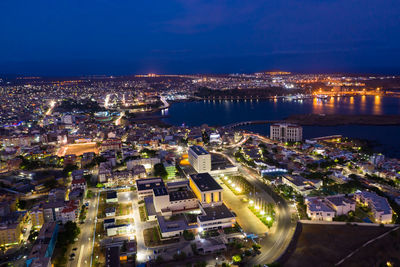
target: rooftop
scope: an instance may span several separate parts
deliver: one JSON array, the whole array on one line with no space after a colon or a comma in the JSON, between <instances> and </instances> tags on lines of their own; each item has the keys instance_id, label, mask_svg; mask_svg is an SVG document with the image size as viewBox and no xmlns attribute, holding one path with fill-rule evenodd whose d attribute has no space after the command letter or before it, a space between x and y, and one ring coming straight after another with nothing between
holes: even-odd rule
<instances>
[{"instance_id":1,"label":"rooftop","mask_svg":"<svg viewBox=\"0 0 400 267\"><path fill-rule=\"evenodd\" d=\"M369 200L377 211L381 211L385 214L392 214L392 210L386 198L377 195L377 194L373 192L364 191L362 192L361 193L362 197Z\"/></svg>"},{"instance_id":2,"label":"rooftop","mask_svg":"<svg viewBox=\"0 0 400 267\"><path fill-rule=\"evenodd\" d=\"M158 187L165 187L162 178L149 178L145 179L140 179L136 180L136 183L138 191L147 190L149 190Z\"/></svg>"},{"instance_id":3,"label":"rooftop","mask_svg":"<svg viewBox=\"0 0 400 267\"><path fill-rule=\"evenodd\" d=\"M234 214L224 205L226 204L222 204L222 205L207 207L203 208L205 214L203 215L198 216L198 219L203 222L205 221L218 220L228 218L235 218Z\"/></svg>"},{"instance_id":4,"label":"rooftop","mask_svg":"<svg viewBox=\"0 0 400 267\"><path fill-rule=\"evenodd\" d=\"M165 187L161 186L159 187L157 187L153 188L154 197L155 196L163 196L168 195L167 189Z\"/></svg>"},{"instance_id":5,"label":"rooftop","mask_svg":"<svg viewBox=\"0 0 400 267\"><path fill-rule=\"evenodd\" d=\"M191 199L196 198L195 194L191 191L189 190L186 190L182 191L173 191L169 193L169 200L172 201L178 201L187 199Z\"/></svg>"},{"instance_id":6,"label":"rooftop","mask_svg":"<svg viewBox=\"0 0 400 267\"><path fill-rule=\"evenodd\" d=\"M194 174L190 175L190 179L194 182L199 190L203 192L205 191L209 191L222 190L222 188L209 173L201 173L197 174Z\"/></svg>"},{"instance_id":7,"label":"rooftop","mask_svg":"<svg viewBox=\"0 0 400 267\"><path fill-rule=\"evenodd\" d=\"M112 199L117 198L117 192L115 191L108 191L107 194L107 199Z\"/></svg>"},{"instance_id":8,"label":"rooftop","mask_svg":"<svg viewBox=\"0 0 400 267\"><path fill-rule=\"evenodd\" d=\"M191 146L190 149L191 150L196 154L199 155L204 155L209 154L204 148L200 146L194 145L195 146Z\"/></svg>"},{"instance_id":9,"label":"rooftop","mask_svg":"<svg viewBox=\"0 0 400 267\"><path fill-rule=\"evenodd\" d=\"M308 208L310 211L317 212L334 212L334 209L333 209L324 203L323 202L322 200L318 199L312 199L311 201L307 203Z\"/></svg>"}]
</instances>

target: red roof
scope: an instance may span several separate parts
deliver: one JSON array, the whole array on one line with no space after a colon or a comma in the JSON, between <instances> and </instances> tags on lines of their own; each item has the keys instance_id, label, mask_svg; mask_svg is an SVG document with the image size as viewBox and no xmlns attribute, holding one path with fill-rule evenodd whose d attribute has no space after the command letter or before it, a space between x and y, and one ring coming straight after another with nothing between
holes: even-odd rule
<instances>
[{"instance_id":1,"label":"red roof","mask_svg":"<svg viewBox=\"0 0 400 267\"><path fill-rule=\"evenodd\" d=\"M83 178L79 179L76 179L72 180L72 184L85 184L86 182L87 181Z\"/></svg>"}]
</instances>

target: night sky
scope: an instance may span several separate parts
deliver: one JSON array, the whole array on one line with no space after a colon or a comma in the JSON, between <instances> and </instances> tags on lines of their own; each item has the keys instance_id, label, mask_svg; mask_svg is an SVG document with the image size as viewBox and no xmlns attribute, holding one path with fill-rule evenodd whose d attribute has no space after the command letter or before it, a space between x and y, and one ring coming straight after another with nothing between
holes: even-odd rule
<instances>
[{"instance_id":1,"label":"night sky","mask_svg":"<svg viewBox=\"0 0 400 267\"><path fill-rule=\"evenodd\" d=\"M173 0L154 1L146 0L0 0L0 73L7 74L43 75L125 74L146 73L219 73L252 72L277 69L298 72L400 73L400 0L229 0Z\"/></svg>"}]
</instances>

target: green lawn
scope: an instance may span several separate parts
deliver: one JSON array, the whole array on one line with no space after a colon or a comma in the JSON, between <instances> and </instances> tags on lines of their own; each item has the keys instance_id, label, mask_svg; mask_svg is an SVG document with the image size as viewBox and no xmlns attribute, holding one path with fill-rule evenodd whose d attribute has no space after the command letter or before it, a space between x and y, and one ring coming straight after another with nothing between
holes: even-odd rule
<instances>
[{"instance_id":1,"label":"green lawn","mask_svg":"<svg viewBox=\"0 0 400 267\"><path fill-rule=\"evenodd\" d=\"M139 209L140 217L142 222L144 222L148 220L147 212L145 206L143 205L144 206L140 206Z\"/></svg>"}]
</instances>

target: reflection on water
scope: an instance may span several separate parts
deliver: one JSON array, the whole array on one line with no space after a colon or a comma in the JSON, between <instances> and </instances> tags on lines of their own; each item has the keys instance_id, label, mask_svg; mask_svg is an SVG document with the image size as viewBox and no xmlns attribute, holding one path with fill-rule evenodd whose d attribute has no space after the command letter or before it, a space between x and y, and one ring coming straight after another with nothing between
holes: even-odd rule
<instances>
[{"instance_id":1,"label":"reflection on water","mask_svg":"<svg viewBox=\"0 0 400 267\"><path fill-rule=\"evenodd\" d=\"M345 97L333 97L323 100L317 98L305 99L301 101L287 101L275 98L274 99L253 101L235 100L213 100L175 103L171 105L168 111L170 117L164 120L168 123L175 125L180 125L184 122L188 125L200 125L206 123L210 125L225 125L234 122L253 120L277 120L286 118L293 114L310 114L308 113L320 114L400 114L400 98L376 96L367 96Z\"/></svg>"},{"instance_id":2,"label":"reflection on water","mask_svg":"<svg viewBox=\"0 0 400 267\"><path fill-rule=\"evenodd\" d=\"M377 96L367 96L345 97L332 97L326 100L322 100L317 98L305 99L302 101L286 101L282 99L274 99L254 101L228 100L218 101L214 100L174 103L164 113L168 112L169 117L164 119L164 121L173 125L181 125L184 123L191 126L206 124L211 125L225 125L236 122L255 120L277 120L284 119L294 114L307 114L311 113L320 114L388 114L395 114L400 115L400 98ZM400 149L400 127L378 126L362 126L353 125L353 127L337 126L339 127L316 127L308 132L320 135L340 134L376 140L380 143L391 142L389 146L393 150L395 147ZM251 127L257 127L266 131L256 130L258 132L269 135L269 129L267 125L252 125ZM307 129L310 127L305 127L305 137L307 138ZM385 133L381 135L383 128ZM387 138L392 135L394 138Z\"/></svg>"},{"instance_id":3,"label":"reflection on water","mask_svg":"<svg viewBox=\"0 0 400 267\"><path fill-rule=\"evenodd\" d=\"M374 99L373 110L373 114L378 115L382 114L382 108L381 97L377 95L377 97L376 95Z\"/></svg>"},{"instance_id":4,"label":"reflection on water","mask_svg":"<svg viewBox=\"0 0 400 267\"><path fill-rule=\"evenodd\" d=\"M361 98L361 100L360 109L361 113L365 113L366 109L366 97L364 94Z\"/></svg>"},{"instance_id":5,"label":"reflection on water","mask_svg":"<svg viewBox=\"0 0 400 267\"><path fill-rule=\"evenodd\" d=\"M323 113L322 110L323 106L322 108L323 101L315 97L313 99L313 106L312 104L313 109L313 113L317 113L318 114Z\"/></svg>"}]
</instances>

